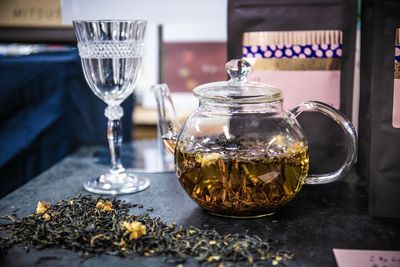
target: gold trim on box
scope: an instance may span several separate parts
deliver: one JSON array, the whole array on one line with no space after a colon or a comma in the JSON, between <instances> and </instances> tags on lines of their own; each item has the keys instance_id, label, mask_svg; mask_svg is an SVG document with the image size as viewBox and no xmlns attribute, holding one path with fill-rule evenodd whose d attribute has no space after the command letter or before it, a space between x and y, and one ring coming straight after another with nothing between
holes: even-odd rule
<instances>
[{"instance_id":1,"label":"gold trim on box","mask_svg":"<svg viewBox=\"0 0 400 267\"><path fill-rule=\"evenodd\" d=\"M243 45L246 46L271 45L314 45L325 44L338 45L343 43L343 36L342 31L338 30L321 30L319 31L272 31L248 32L244 33L243 38Z\"/></svg>"},{"instance_id":2,"label":"gold trim on box","mask_svg":"<svg viewBox=\"0 0 400 267\"><path fill-rule=\"evenodd\" d=\"M400 45L400 29L399 27L396 31L396 36L395 45L398 46Z\"/></svg>"},{"instance_id":3,"label":"gold trim on box","mask_svg":"<svg viewBox=\"0 0 400 267\"><path fill-rule=\"evenodd\" d=\"M9 27L25 27L29 28L34 27L62 27L61 18L61 1L57 0L34 0L36 1L28 0L0 0L0 26Z\"/></svg>"},{"instance_id":4,"label":"gold trim on box","mask_svg":"<svg viewBox=\"0 0 400 267\"><path fill-rule=\"evenodd\" d=\"M340 58L327 58L323 59L319 58L298 58L286 59L288 58L280 59L270 59L260 58L258 59L249 59L249 61L254 61L253 66L253 70L285 71L283 70L292 71L299 71L322 70L340 70L341 66L341 62Z\"/></svg>"},{"instance_id":5,"label":"gold trim on box","mask_svg":"<svg viewBox=\"0 0 400 267\"><path fill-rule=\"evenodd\" d=\"M394 67L394 79L400 79L400 62L395 62Z\"/></svg>"}]
</instances>

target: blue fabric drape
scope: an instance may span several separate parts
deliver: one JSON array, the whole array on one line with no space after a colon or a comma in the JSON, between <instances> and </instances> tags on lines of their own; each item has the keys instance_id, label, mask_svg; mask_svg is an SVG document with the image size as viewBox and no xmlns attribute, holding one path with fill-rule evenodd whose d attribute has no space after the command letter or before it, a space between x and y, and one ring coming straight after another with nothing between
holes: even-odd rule
<instances>
[{"instance_id":1,"label":"blue fabric drape","mask_svg":"<svg viewBox=\"0 0 400 267\"><path fill-rule=\"evenodd\" d=\"M106 144L106 119L104 115L105 104L94 95L86 83L83 74L79 56L76 49L70 49L72 51L44 53L18 57L0 57L0 145L2 153L0 153L0 197L6 194L35 176L83 145ZM125 115L123 119L124 133L124 141L130 142L131 138L132 125L131 116L133 108L133 100L131 96L123 104Z\"/></svg>"}]
</instances>

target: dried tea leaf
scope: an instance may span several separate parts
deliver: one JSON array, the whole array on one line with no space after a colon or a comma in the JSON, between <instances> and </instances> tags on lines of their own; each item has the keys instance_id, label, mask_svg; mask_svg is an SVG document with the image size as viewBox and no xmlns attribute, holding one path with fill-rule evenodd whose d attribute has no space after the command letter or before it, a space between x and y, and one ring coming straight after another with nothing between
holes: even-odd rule
<instances>
[{"instance_id":1,"label":"dried tea leaf","mask_svg":"<svg viewBox=\"0 0 400 267\"><path fill-rule=\"evenodd\" d=\"M258 176L259 179L266 183L270 183L271 182L281 174L278 172L271 172Z\"/></svg>"}]
</instances>

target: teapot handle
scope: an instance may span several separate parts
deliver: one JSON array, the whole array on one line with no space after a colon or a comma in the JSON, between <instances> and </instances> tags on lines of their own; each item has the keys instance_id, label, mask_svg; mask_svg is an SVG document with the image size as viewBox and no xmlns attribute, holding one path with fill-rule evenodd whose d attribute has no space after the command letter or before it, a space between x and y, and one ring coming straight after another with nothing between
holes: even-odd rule
<instances>
[{"instance_id":1,"label":"teapot handle","mask_svg":"<svg viewBox=\"0 0 400 267\"><path fill-rule=\"evenodd\" d=\"M328 105L320 102L314 101L306 101L297 105L288 112L288 120L295 120L296 117L303 112L309 112L311 111L320 112L327 116L331 118L339 124L345 133L348 146L347 156L345 161L343 165L336 171L324 174L310 175L306 177L305 182L307 184L321 184L333 182L339 180L345 176L348 172L352 166L356 159L357 145L357 138L355 130L353 126L343 114Z\"/></svg>"}]
</instances>

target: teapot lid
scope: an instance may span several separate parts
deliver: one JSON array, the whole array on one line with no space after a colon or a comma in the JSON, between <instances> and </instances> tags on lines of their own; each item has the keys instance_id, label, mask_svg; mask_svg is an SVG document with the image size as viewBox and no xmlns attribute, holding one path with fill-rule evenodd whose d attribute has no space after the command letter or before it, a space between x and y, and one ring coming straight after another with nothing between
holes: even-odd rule
<instances>
[{"instance_id":1,"label":"teapot lid","mask_svg":"<svg viewBox=\"0 0 400 267\"><path fill-rule=\"evenodd\" d=\"M226 64L226 70L231 79L227 81L214 82L201 85L192 90L195 96L201 99L210 100L215 102L234 103L265 103L279 101L283 99L283 95L281 90L275 87L261 83L249 81L247 80L247 76L251 71L251 66L249 62L243 59L233 59Z\"/></svg>"}]
</instances>

